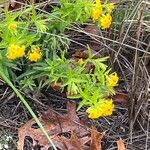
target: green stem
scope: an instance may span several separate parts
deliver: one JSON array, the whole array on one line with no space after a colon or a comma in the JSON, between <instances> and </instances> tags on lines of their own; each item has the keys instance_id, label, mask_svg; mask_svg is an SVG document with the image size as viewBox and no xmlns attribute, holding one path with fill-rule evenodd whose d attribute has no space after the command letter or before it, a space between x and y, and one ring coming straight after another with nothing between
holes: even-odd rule
<instances>
[{"instance_id":1,"label":"green stem","mask_svg":"<svg viewBox=\"0 0 150 150\"><path fill-rule=\"evenodd\" d=\"M52 140L45 129L36 115L32 110L28 103L27 102L24 98L20 93L18 90L12 83L5 75L2 69L0 69L0 75L7 84L13 89L16 94L20 99L28 110L32 116L35 120L38 125L42 131L43 133L46 137L51 145L53 146L54 150L58 150L57 149L53 142L52 141Z\"/></svg>"}]
</instances>

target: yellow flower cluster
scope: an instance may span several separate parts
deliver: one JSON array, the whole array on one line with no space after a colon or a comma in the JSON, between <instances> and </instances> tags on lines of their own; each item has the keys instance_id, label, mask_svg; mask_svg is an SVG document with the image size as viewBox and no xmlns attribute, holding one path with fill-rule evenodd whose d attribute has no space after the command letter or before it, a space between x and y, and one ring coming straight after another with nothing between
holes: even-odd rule
<instances>
[{"instance_id":1,"label":"yellow flower cluster","mask_svg":"<svg viewBox=\"0 0 150 150\"><path fill-rule=\"evenodd\" d=\"M25 56L25 48L24 44L23 46L20 46L16 44L10 44L7 50L7 52L6 57L11 60L16 60L14 59L20 58L24 56ZM38 48L33 48L29 54L28 55L28 59L32 62L36 62L41 58L42 54L40 51L40 48L36 47Z\"/></svg>"},{"instance_id":2,"label":"yellow flower cluster","mask_svg":"<svg viewBox=\"0 0 150 150\"><path fill-rule=\"evenodd\" d=\"M107 15L102 15L101 19L99 21L100 26L101 24L102 29L104 29L109 28L112 22L112 18L110 14L105 14Z\"/></svg>"},{"instance_id":3,"label":"yellow flower cluster","mask_svg":"<svg viewBox=\"0 0 150 150\"><path fill-rule=\"evenodd\" d=\"M100 16L102 13L102 6L100 0L96 0L96 2L93 9L92 14L93 21L94 21L98 20Z\"/></svg>"},{"instance_id":4,"label":"yellow flower cluster","mask_svg":"<svg viewBox=\"0 0 150 150\"><path fill-rule=\"evenodd\" d=\"M13 60L24 56L25 54L25 46L21 46L13 44L11 44L8 48L6 56L7 58Z\"/></svg>"},{"instance_id":5,"label":"yellow flower cluster","mask_svg":"<svg viewBox=\"0 0 150 150\"><path fill-rule=\"evenodd\" d=\"M90 107L85 111L88 113L88 117L94 119L99 117L103 117L111 115L113 111L114 107L114 105L112 99L109 99L101 101Z\"/></svg>"},{"instance_id":6,"label":"yellow flower cluster","mask_svg":"<svg viewBox=\"0 0 150 150\"><path fill-rule=\"evenodd\" d=\"M113 3L105 4L101 4L101 1L99 0L95 0L95 2L92 12L92 18L94 22L97 21L98 21L98 23L102 29L106 29L109 28L112 22L112 20L111 13L114 8L114 4Z\"/></svg>"},{"instance_id":7,"label":"yellow flower cluster","mask_svg":"<svg viewBox=\"0 0 150 150\"><path fill-rule=\"evenodd\" d=\"M29 52L28 59L32 62L36 62L40 59L41 59L42 54L39 47L35 48L33 48L30 53Z\"/></svg>"},{"instance_id":8,"label":"yellow flower cluster","mask_svg":"<svg viewBox=\"0 0 150 150\"><path fill-rule=\"evenodd\" d=\"M119 78L116 72L115 72L111 74L107 77L106 82L107 86L112 87L119 85L117 84L119 80Z\"/></svg>"},{"instance_id":9,"label":"yellow flower cluster","mask_svg":"<svg viewBox=\"0 0 150 150\"><path fill-rule=\"evenodd\" d=\"M11 23L8 25L8 30L12 33L16 30L17 26L17 23L15 22Z\"/></svg>"}]
</instances>

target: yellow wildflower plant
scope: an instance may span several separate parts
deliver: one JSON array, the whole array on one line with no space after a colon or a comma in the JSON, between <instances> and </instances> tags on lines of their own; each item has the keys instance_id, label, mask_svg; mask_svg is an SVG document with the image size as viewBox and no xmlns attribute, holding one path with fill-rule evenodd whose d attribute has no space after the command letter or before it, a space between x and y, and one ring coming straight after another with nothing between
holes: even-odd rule
<instances>
[{"instance_id":1,"label":"yellow wildflower plant","mask_svg":"<svg viewBox=\"0 0 150 150\"><path fill-rule=\"evenodd\" d=\"M112 17L109 13L107 14L102 16L99 21L99 25L100 25L102 29L106 29L110 27L112 22Z\"/></svg>"},{"instance_id":2,"label":"yellow wildflower plant","mask_svg":"<svg viewBox=\"0 0 150 150\"><path fill-rule=\"evenodd\" d=\"M108 116L112 115L114 109L114 105L112 99L106 99L105 101L104 99L102 103L101 101L90 107L85 111L88 113L88 117L92 119L96 119L96 118Z\"/></svg>"},{"instance_id":3,"label":"yellow wildflower plant","mask_svg":"<svg viewBox=\"0 0 150 150\"><path fill-rule=\"evenodd\" d=\"M102 29L106 29L109 28L112 22L112 18L111 14L114 8L114 3L106 3L102 4L101 1L102 0L95 0L95 4L93 6L92 15L91 15L94 22L98 21L97 22Z\"/></svg>"},{"instance_id":4,"label":"yellow wildflower plant","mask_svg":"<svg viewBox=\"0 0 150 150\"><path fill-rule=\"evenodd\" d=\"M106 6L108 13L112 13L112 10L113 12L115 5L114 7L114 3L111 3Z\"/></svg>"},{"instance_id":5,"label":"yellow wildflower plant","mask_svg":"<svg viewBox=\"0 0 150 150\"><path fill-rule=\"evenodd\" d=\"M20 46L15 44L11 44L8 48L6 56L7 58L13 60L24 56L25 54L25 46Z\"/></svg>"},{"instance_id":6,"label":"yellow wildflower plant","mask_svg":"<svg viewBox=\"0 0 150 150\"><path fill-rule=\"evenodd\" d=\"M106 82L107 86L112 87L119 85L118 84L119 78L116 72L115 72L111 74L107 77Z\"/></svg>"},{"instance_id":7,"label":"yellow wildflower plant","mask_svg":"<svg viewBox=\"0 0 150 150\"><path fill-rule=\"evenodd\" d=\"M102 9L94 8L92 14L93 21L94 21L98 20L102 12Z\"/></svg>"},{"instance_id":8,"label":"yellow wildflower plant","mask_svg":"<svg viewBox=\"0 0 150 150\"><path fill-rule=\"evenodd\" d=\"M102 6L100 0L98 0L100 1L96 0L96 4L94 6L92 13L92 17L93 21L94 21L98 20L100 16L102 13Z\"/></svg>"},{"instance_id":9,"label":"yellow wildflower plant","mask_svg":"<svg viewBox=\"0 0 150 150\"><path fill-rule=\"evenodd\" d=\"M95 0L95 7L100 8L102 7L101 2L101 0Z\"/></svg>"},{"instance_id":10,"label":"yellow wildflower plant","mask_svg":"<svg viewBox=\"0 0 150 150\"><path fill-rule=\"evenodd\" d=\"M8 29L12 34L15 30L16 32L17 24L16 22L15 22L13 22L8 25Z\"/></svg>"},{"instance_id":11,"label":"yellow wildflower plant","mask_svg":"<svg viewBox=\"0 0 150 150\"><path fill-rule=\"evenodd\" d=\"M41 59L42 54L39 47L35 48L33 48L30 53L29 52L28 59L32 62L36 62Z\"/></svg>"},{"instance_id":12,"label":"yellow wildflower plant","mask_svg":"<svg viewBox=\"0 0 150 150\"><path fill-rule=\"evenodd\" d=\"M74 82L70 85L68 85L67 90L68 90L67 95L69 96L73 96L78 94L78 88Z\"/></svg>"}]
</instances>

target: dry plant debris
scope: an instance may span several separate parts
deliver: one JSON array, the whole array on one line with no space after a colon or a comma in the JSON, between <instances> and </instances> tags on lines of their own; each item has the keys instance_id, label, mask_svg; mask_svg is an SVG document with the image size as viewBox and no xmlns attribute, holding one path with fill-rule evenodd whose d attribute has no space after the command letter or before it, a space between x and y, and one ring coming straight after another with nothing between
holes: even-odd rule
<instances>
[{"instance_id":1,"label":"dry plant debris","mask_svg":"<svg viewBox=\"0 0 150 150\"><path fill-rule=\"evenodd\" d=\"M117 141L117 144L118 150L126 150L124 142L121 138Z\"/></svg>"},{"instance_id":2,"label":"dry plant debris","mask_svg":"<svg viewBox=\"0 0 150 150\"><path fill-rule=\"evenodd\" d=\"M3 0L2 3L0 0L0 7L3 8L9 8L9 10L13 10L17 9L21 7L25 4L27 4L25 3L31 4L35 2L35 0L5 0L7 1Z\"/></svg>"},{"instance_id":3,"label":"dry plant debris","mask_svg":"<svg viewBox=\"0 0 150 150\"><path fill-rule=\"evenodd\" d=\"M68 103L67 105L68 109L68 113L66 115L62 115L50 108L43 114L40 116L40 120L43 124L43 125L52 139L54 143L59 149L64 150L101 150L101 141L103 137L104 134L99 133L96 129L97 128L93 128L91 131L91 135L90 137L90 132L88 127L81 122L76 113L76 105L73 103ZM19 150L23 150L24 148L24 141L26 136L31 137L33 140L33 146L37 145L37 144L41 146L44 150L48 149L51 146L46 138L43 134L40 128L34 128L32 127L36 124L33 118L27 122L21 127L19 128L18 133L19 140L18 143L18 148ZM70 138L63 136L66 134L71 134Z\"/></svg>"},{"instance_id":4,"label":"dry plant debris","mask_svg":"<svg viewBox=\"0 0 150 150\"><path fill-rule=\"evenodd\" d=\"M103 137L105 134L105 132L104 132L101 134L98 132L96 128L92 128L91 137L91 145L90 150L101 150L102 149L101 145L101 141Z\"/></svg>"}]
</instances>

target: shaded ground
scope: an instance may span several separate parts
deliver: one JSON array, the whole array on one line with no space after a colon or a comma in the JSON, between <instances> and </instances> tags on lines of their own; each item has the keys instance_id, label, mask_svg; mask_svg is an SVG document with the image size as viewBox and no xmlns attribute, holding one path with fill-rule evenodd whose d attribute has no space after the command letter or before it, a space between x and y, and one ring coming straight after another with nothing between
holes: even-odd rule
<instances>
[{"instance_id":1,"label":"shaded ground","mask_svg":"<svg viewBox=\"0 0 150 150\"><path fill-rule=\"evenodd\" d=\"M134 150L142 150L146 149L146 145L149 150L150 146L150 142L148 138L150 129L148 124L148 120L142 125L138 120L132 131L132 134L130 133L128 119L128 114L127 107L125 107L117 105L115 110L112 116L95 120L92 120L86 119L85 113L81 110L82 111L78 112L79 117L84 118L89 126L96 126L99 132L100 131L101 132L106 131L106 135L102 141L102 146L104 150L113 150L117 149L116 141L120 138L124 139L127 146L127 149ZM13 95L11 90L4 85L1 85L1 93L0 107L0 133L2 138L5 134L6 135L12 136L12 140L10 140L9 149L14 150L16 149L16 141L18 140L17 133L17 128L24 124L30 117L30 116L20 102L18 98L14 97L9 97ZM45 110L45 108L49 105L53 107L54 109L63 114L66 110L65 104L66 104L67 99L61 95L62 94L56 92L51 89L45 92L47 93L45 94L44 92L44 97L40 95L40 102L42 102L42 105L39 104L38 100L34 97L27 98L29 103L36 112L40 112ZM30 143L29 141L25 144L28 146L24 149L30 150L31 149L30 145L29 147ZM131 139L131 135L132 137L132 142Z\"/></svg>"}]
</instances>

